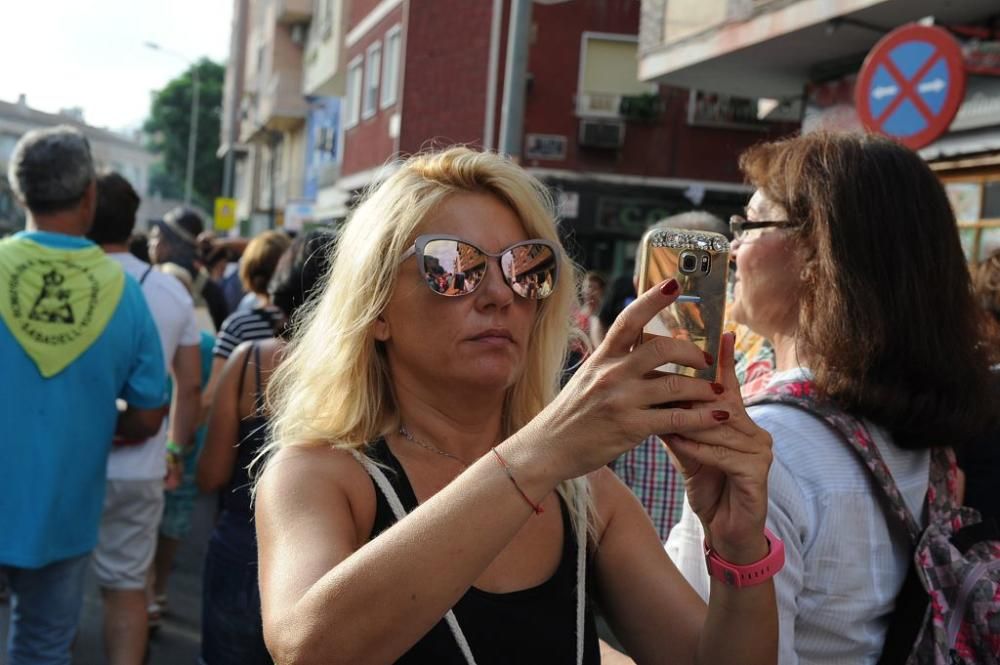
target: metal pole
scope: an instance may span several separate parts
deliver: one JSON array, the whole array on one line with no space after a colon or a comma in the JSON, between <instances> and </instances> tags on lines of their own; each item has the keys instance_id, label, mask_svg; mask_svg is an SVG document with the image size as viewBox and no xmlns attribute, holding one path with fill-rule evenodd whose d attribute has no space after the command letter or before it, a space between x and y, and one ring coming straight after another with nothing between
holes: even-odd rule
<instances>
[{"instance_id":1,"label":"metal pole","mask_svg":"<svg viewBox=\"0 0 1000 665\"><path fill-rule=\"evenodd\" d=\"M276 225L276 150L278 143L277 138L281 134L272 130L268 130L268 135L270 147L269 173L270 179L270 200L269 227L272 231Z\"/></svg>"},{"instance_id":2,"label":"metal pole","mask_svg":"<svg viewBox=\"0 0 1000 665\"><path fill-rule=\"evenodd\" d=\"M191 206L194 174L195 152L197 141L200 82L197 69L199 64L195 63L191 65L192 79L192 99L190 117L189 136L187 158L184 201L186 206Z\"/></svg>"},{"instance_id":3,"label":"metal pole","mask_svg":"<svg viewBox=\"0 0 1000 665\"><path fill-rule=\"evenodd\" d=\"M493 13L491 20L490 42L487 73L488 77L487 83L483 146L484 150L493 150L495 145L496 103L499 63L499 56L502 25L503 0L494 0Z\"/></svg>"},{"instance_id":4,"label":"metal pole","mask_svg":"<svg viewBox=\"0 0 1000 665\"><path fill-rule=\"evenodd\" d=\"M532 0L512 0L508 40L501 119L500 138L500 150L516 160L520 157L523 140L524 100L525 95L529 33L530 33Z\"/></svg>"}]
</instances>

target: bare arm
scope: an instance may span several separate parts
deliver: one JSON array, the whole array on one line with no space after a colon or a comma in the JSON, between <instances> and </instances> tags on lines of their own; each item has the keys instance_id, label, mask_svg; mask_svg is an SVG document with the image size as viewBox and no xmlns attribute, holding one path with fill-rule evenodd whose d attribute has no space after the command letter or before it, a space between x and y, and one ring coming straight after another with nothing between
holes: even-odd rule
<instances>
[{"instance_id":1,"label":"bare arm","mask_svg":"<svg viewBox=\"0 0 1000 665\"><path fill-rule=\"evenodd\" d=\"M195 432L198 426L200 410L201 374L201 355L199 345L178 346L173 359L172 370L174 389L172 398L170 424L168 438L185 448L192 445Z\"/></svg>"},{"instance_id":2,"label":"bare arm","mask_svg":"<svg viewBox=\"0 0 1000 665\"><path fill-rule=\"evenodd\" d=\"M223 367L225 366L227 359L220 356L213 356L210 376L207 384L202 392L199 424L205 422L209 416L213 404L214 396L218 386Z\"/></svg>"},{"instance_id":3,"label":"bare arm","mask_svg":"<svg viewBox=\"0 0 1000 665\"><path fill-rule=\"evenodd\" d=\"M773 585L769 583L743 589L730 589L712 580L712 603L707 607L669 559L648 517L634 496L609 470L592 473L594 491L606 523L597 552L596 562L598 588L602 606L616 634L636 661L641 663L774 664L777 640L777 613L760 611L775 604Z\"/></svg>"},{"instance_id":4,"label":"bare arm","mask_svg":"<svg viewBox=\"0 0 1000 665\"><path fill-rule=\"evenodd\" d=\"M213 380L217 381L218 386L212 409L209 416L208 430L197 468L197 485L202 492L212 492L224 486L230 479L237 454L238 435L240 416L238 408L240 396L238 392L240 375L243 371L245 354L249 353L249 345L245 345L235 350L218 374L213 373Z\"/></svg>"},{"instance_id":5,"label":"bare arm","mask_svg":"<svg viewBox=\"0 0 1000 665\"><path fill-rule=\"evenodd\" d=\"M139 409L129 406L125 411L119 412L115 434L124 439L139 441L147 439L155 435L159 430L167 410L167 406L150 409Z\"/></svg>"}]
</instances>

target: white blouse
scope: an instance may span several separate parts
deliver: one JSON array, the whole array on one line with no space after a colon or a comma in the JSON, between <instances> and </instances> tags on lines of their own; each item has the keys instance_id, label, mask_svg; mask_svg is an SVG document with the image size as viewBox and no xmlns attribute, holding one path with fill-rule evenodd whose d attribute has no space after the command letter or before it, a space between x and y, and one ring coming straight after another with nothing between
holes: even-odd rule
<instances>
[{"instance_id":1,"label":"white blouse","mask_svg":"<svg viewBox=\"0 0 1000 665\"><path fill-rule=\"evenodd\" d=\"M905 532L887 523L874 482L859 456L824 421L794 407L775 404L749 408L749 415L773 437L774 461L769 473L768 527L786 544L786 564L775 578L780 622L780 665L864 665L878 662L889 618L909 564L910 546ZM922 519L923 504L928 485L929 459L928 451L907 451L895 445L886 431L866 421L870 433L883 456L911 512ZM697 592L707 600L710 586L703 555L703 532L700 522L685 499L683 518L672 530L666 543L667 552ZM772 382L808 377L808 371L800 368L776 374Z\"/></svg>"}]
</instances>

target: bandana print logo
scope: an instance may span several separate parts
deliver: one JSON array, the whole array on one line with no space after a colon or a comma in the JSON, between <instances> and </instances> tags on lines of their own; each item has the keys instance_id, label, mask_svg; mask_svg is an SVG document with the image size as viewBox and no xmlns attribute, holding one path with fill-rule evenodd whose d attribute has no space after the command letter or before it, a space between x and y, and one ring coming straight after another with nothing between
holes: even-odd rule
<instances>
[{"instance_id":1,"label":"bandana print logo","mask_svg":"<svg viewBox=\"0 0 1000 665\"><path fill-rule=\"evenodd\" d=\"M30 319L39 322L73 324L75 319L70 301L71 291L61 287L65 281L64 275L54 269L44 275L42 289L29 315Z\"/></svg>"}]
</instances>

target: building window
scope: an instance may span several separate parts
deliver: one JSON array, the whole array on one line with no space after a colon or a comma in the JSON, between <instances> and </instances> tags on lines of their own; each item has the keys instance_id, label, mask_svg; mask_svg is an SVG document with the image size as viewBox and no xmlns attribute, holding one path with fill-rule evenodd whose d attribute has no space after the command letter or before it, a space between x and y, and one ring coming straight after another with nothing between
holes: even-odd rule
<instances>
[{"instance_id":1,"label":"building window","mask_svg":"<svg viewBox=\"0 0 1000 665\"><path fill-rule=\"evenodd\" d=\"M365 119L373 117L377 108L379 85L379 79L381 71L381 42L379 41L369 46L367 51L365 65L364 90L364 100L362 116Z\"/></svg>"},{"instance_id":2,"label":"building window","mask_svg":"<svg viewBox=\"0 0 1000 665\"><path fill-rule=\"evenodd\" d=\"M344 121L345 128L351 128L359 122L360 116L363 75L363 61L360 55L348 65L347 76L346 98L345 102L346 110Z\"/></svg>"},{"instance_id":3,"label":"building window","mask_svg":"<svg viewBox=\"0 0 1000 665\"><path fill-rule=\"evenodd\" d=\"M381 96L380 105L383 109L392 106L397 100L400 66L401 44L401 28L398 24L388 31L385 36L385 54L381 85Z\"/></svg>"},{"instance_id":4,"label":"building window","mask_svg":"<svg viewBox=\"0 0 1000 665\"><path fill-rule=\"evenodd\" d=\"M637 37L632 35L585 32L582 36L580 67L578 76L577 115L585 117L618 117L622 97L656 94L657 85L638 80L638 70Z\"/></svg>"}]
</instances>

